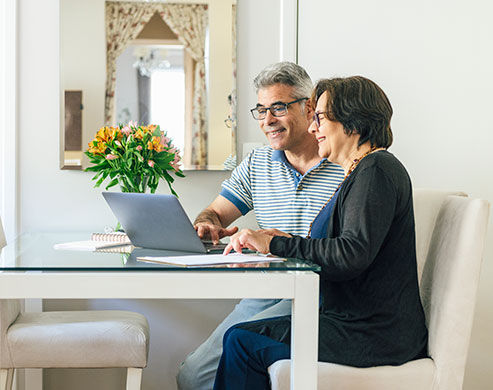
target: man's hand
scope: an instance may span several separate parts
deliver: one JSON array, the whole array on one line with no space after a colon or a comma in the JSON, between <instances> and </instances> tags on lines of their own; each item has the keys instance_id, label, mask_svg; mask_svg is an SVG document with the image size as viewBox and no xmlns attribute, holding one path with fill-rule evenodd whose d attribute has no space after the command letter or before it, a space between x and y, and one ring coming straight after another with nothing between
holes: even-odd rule
<instances>
[{"instance_id":1,"label":"man's hand","mask_svg":"<svg viewBox=\"0 0 493 390\"><path fill-rule=\"evenodd\" d=\"M269 253L269 246L273 236L259 231L255 231L248 229L244 229L239 232L233 235L230 242L226 247L223 253L225 255L229 254L233 249L238 253L242 253L242 248L245 248L260 252L261 253Z\"/></svg>"},{"instance_id":2,"label":"man's hand","mask_svg":"<svg viewBox=\"0 0 493 390\"><path fill-rule=\"evenodd\" d=\"M218 196L210 205L199 214L194 223L194 227L198 235L202 239L210 239L214 244L218 243L220 239L226 236L230 236L238 231L238 227L231 227L227 228L231 223L239 217L242 214L234 204L222 196Z\"/></svg>"},{"instance_id":3,"label":"man's hand","mask_svg":"<svg viewBox=\"0 0 493 390\"><path fill-rule=\"evenodd\" d=\"M235 234L238 230L238 227L234 226L235 227L224 228L221 226L216 225L212 223L206 222L199 222L194 225L194 227L197 232L198 236L202 239L209 239L214 243L212 244L217 244L221 238Z\"/></svg>"},{"instance_id":4,"label":"man's hand","mask_svg":"<svg viewBox=\"0 0 493 390\"><path fill-rule=\"evenodd\" d=\"M271 236L278 236L291 237L293 236L289 234L277 229L273 228L268 228L270 229L261 229L256 231L259 232L267 234Z\"/></svg>"}]
</instances>

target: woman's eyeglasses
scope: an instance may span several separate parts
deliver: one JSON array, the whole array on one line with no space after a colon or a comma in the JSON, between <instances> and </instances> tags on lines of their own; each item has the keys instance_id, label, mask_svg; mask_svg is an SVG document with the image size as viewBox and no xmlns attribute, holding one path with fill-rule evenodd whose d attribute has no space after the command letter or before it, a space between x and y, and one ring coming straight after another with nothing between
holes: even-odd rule
<instances>
[{"instance_id":1,"label":"woman's eyeglasses","mask_svg":"<svg viewBox=\"0 0 493 390\"><path fill-rule=\"evenodd\" d=\"M320 127L320 117L319 115L325 114L325 115L329 113L327 112L317 112L315 111L313 115L313 120L316 124L317 128Z\"/></svg>"}]
</instances>

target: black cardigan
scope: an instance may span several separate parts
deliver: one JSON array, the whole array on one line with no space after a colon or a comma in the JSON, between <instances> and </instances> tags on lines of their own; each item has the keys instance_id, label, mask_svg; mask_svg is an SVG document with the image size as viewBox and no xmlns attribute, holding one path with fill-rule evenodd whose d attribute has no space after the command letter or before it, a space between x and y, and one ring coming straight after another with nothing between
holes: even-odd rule
<instances>
[{"instance_id":1,"label":"black cardigan","mask_svg":"<svg viewBox=\"0 0 493 390\"><path fill-rule=\"evenodd\" d=\"M274 237L270 245L270 252L279 256L306 259L321 266L320 283L321 302L319 332L319 360L360 367L383 365L399 365L411 360L426 356L427 331L418 288L415 243L415 231L411 182L403 165L388 151L379 151L365 157L342 185L328 227L327 238L317 239ZM241 324L240 327L262 334L285 343L290 344L290 316L276 318Z\"/></svg>"}]
</instances>

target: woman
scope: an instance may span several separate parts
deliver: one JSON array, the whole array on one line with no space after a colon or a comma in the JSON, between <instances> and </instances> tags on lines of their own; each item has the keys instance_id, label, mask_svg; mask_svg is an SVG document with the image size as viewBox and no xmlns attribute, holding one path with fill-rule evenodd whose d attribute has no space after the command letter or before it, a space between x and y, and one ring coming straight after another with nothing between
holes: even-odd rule
<instances>
[{"instance_id":1,"label":"woman","mask_svg":"<svg viewBox=\"0 0 493 390\"><path fill-rule=\"evenodd\" d=\"M342 166L347 176L314 221L308 238L291 236L277 230L259 231L244 230L234 235L225 252L247 248L284 257L302 258L321 265L320 284L321 300L319 330L319 360L358 367L385 365L397 365L426 356L427 330L419 295L416 264L414 220L411 182L405 168L387 149L393 143L390 123L392 108L384 92L373 82L362 76L322 80L318 82L312 95L312 101L316 106L313 123L308 130L318 139L319 155ZM267 368L276 361L290 358L290 315L263 320L239 324L228 330L223 341L224 348L213 389L269 389Z\"/></svg>"}]
</instances>

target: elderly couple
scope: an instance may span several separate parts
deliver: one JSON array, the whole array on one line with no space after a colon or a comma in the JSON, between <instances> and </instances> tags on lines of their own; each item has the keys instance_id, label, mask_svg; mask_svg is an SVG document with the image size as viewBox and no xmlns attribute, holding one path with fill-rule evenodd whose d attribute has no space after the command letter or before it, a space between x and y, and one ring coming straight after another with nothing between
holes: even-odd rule
<instances>
[{"instance_id":1,"label":"elderly couple","mask_svg":"<svg viewBox=\"0 0 493 390\"><path fill-rule=\"evenodd\" d=\"M271 146L255 149L233 172L231 178L223 183L220 195L198 217L194 224L200 237L209 237L215 241L224 236L233 236L225 252L247 248L280 256L305 259L320 265L319 360L353 366L399 365L427 355L427 330L419 295L416 264L414 220L411 182L405 168L387 149L392 143L391 119L392 108L386 94L373 82L361 76L320 80L314 88L305 70L296 64L284 62L267 67L254 80L258 98L257 106L251 110ZM177 378L180 390L215 389L269 389L268 367L276 361L290 358L290 300L248 300L241 301L205 342L184 361ZM253 208L260 230L241 230L227 226Z\"/></svg>"}]
</instances>

